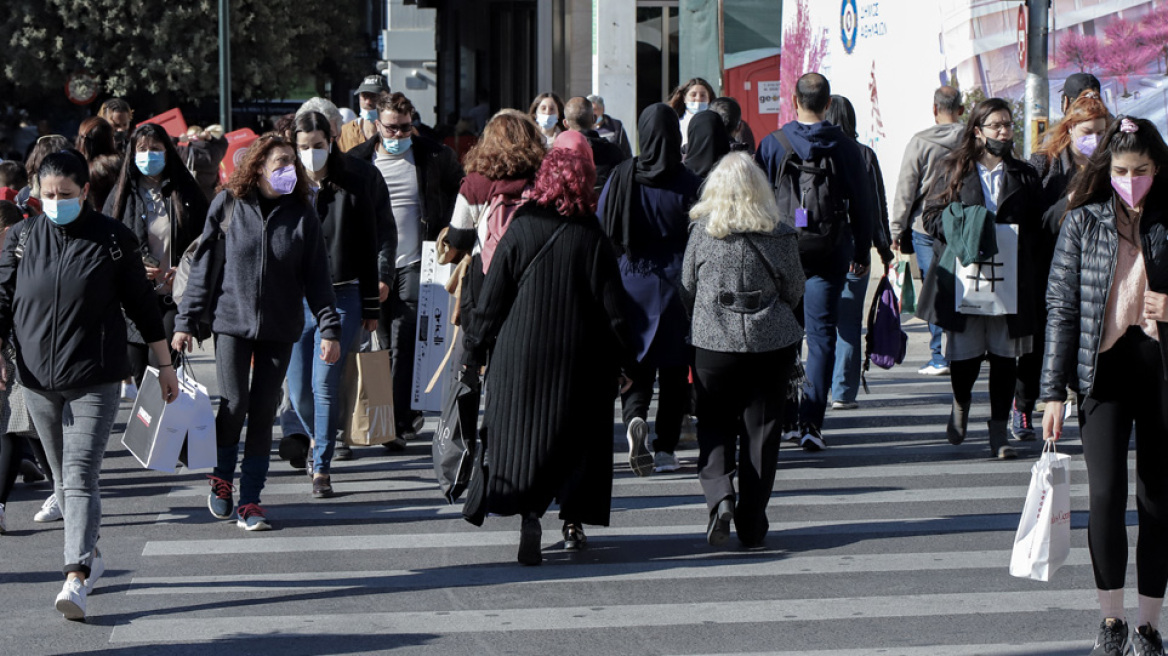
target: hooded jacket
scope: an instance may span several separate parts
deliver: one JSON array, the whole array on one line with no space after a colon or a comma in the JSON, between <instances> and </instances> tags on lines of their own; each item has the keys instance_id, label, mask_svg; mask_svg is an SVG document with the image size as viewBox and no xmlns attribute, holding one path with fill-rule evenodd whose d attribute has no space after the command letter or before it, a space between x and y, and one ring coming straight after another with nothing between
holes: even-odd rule
<instances>
[{"instance_id":1,"label":"hooded jacket","mask_svg":"<svg viewBox=\"0 0 1168 656\"><path fill-rule=\"evenodd\" d=\"M909 230L926 234L923 223L924 199L941 169L940 162L957 147L965 125L960 123L933 125L914 135L906 147L893 199L893 210L890 221L891 239L903 243L910 240Z\"/></svg>"},{"instance_id":2,"label":"hooded jacket","mask_svg":"<svg viewBox=\"0 0 1168 656\"><path fill-rule=\"evenodd\" d=\"M840 189L850 201L849 221L851 236L855 247L854 262L867 266L870 262L870 252L874 227L882 220L866 163L857 143L845 135L839 127L825 121L809 124L792 121L781 128L800 159L805 161L830 156L839 177L832 181L832 189ZM773 132L761 141L755 156L756 161L763 169L772 187L777 190L781 165L786 154L785 149ZM794 217L783 216L782 221L788 225L794 225Z\"/></svg>"}]
</instances>

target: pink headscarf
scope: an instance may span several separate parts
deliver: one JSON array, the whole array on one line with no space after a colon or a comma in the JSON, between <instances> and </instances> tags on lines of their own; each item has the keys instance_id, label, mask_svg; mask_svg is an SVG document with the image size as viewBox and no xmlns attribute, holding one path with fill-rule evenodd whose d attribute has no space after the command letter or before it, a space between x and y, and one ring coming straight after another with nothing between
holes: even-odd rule
<instances>
[{"instance_id":1,"label":"pink headscarf","mask_svg":"<svg viewBox=\"0 0 1168 656\"><path fill-rule=\"evenodd\" d=\"M566 130L558 135L555 139L553 145L553 149L563 149L575 152L581 155L586 162L586 166L594 176L595 172L595 166L591 147L586 137L580 132L573 130Z\"/></svg>"}]
</instances>

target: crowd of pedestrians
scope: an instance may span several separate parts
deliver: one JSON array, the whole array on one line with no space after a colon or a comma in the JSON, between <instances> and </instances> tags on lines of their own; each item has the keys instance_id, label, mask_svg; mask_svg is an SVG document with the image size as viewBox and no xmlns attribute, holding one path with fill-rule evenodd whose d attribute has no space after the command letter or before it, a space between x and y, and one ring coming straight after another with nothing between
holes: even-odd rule
<instances>
[{"instance_id":1,"label":"crowd of pedestrians","mask_svg":"<svg viewBox=\"0 0 1168 656\"><path fill-rule=\"evenodd\" d=\"M518 562L539 565L542 515L557 502L566 549L586 548L585 526L610 523L614 402L619 398L630 469L637 477L678 470L682 426L695 416L709 545L723 545L733 532L745 549L764 545L780 442L792 439L811 452L828 449L827 412L858 408L863 313L874 249L885 268L914 252L923 279L917 316L929 323L930 355L920 374L951 377L952 403L944 434L953 445L968 439L973 387L988 363L990 457L1018 457L1011 440L1060 439L1066 402L1076 402L1090 487L1089 543L1103 618L1094 654L1164 654L1158 626L1168 575L1167 353L1159 338L1168 316L1168 147L1152 122L1110 115L1090 74L1073 75L1064 88L1063 116L1028 162L1016 156L1012 107L995 97L965 108L956 89L941 86L932 99L935 124L911 138L889 205L876 152L857 140L855 109L820 73L807 73L794 84L794 120L756 141L736 102L697 77L637 116L636 146L601 98L539 94L528 109L483 113L479 139L463 156L427 135L409 98L370 75L356 91L357 112L314 98L251 145L225 184L208 194L198 179L194 143L179 145L159 125L134 125L130 104L113 98L70 139L54 134L39 138L23 163L0 162L0 345L0 533L9 492L18 474L50 477L54 488L36 520L64 520L65 583L54 605L69 620L85 617L87 595L101 575L99 474L124 385L132 390L154 366L167 403L179 392L174 366L194 345L213 338L219 398L209 514L252 532L273 528L260 498L270 466L274 416L287 389L280 453L309 475L313 499L333 496L332 463L352 454L337 438L345 417L341 390L347 358L374 334L391 353L396 451L418 435L422 414L411 409L421 268L426 241L457 266L458 380L484 393L484 474L472 477L465 516L478 525L486 514L520 517ZM1132 631L1124 613L1128 441L1136 431L1139 617ZM182 290L175 287L184 252L193 256ZM1046 402L1041 430L1031 420L1039 402ZM983 300L980 280L1004 289Z\"/></svg>"}]
</instances>

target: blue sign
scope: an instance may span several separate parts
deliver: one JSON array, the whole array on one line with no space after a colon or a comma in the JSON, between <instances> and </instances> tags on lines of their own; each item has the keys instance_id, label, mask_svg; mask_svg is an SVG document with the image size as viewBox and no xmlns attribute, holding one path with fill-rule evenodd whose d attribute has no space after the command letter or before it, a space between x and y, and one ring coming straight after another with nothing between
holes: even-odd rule
<instances>
[{"instance_id":1,"label":"blue sign","mask_svg":"<svg viewBox=\"0 0 1168 656\"><path fill-rule=\"evenodd\" d=\"M841 38L845 50L848 54L852 53L856 45L859 28L859 17L857 9L856 0L843 0L841 10Z\"/></svg>"}]
</instances>

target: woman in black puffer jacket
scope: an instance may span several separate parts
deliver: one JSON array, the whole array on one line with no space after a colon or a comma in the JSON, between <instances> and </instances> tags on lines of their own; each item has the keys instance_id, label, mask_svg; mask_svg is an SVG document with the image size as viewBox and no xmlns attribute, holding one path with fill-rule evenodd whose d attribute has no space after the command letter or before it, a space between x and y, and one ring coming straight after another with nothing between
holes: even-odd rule
<instances>
[{"instance_id":1,"label":"woman in black puffer jacket","mask_svg":"<svg viewBox=\"0 0 1168 656\"><path fill-rule=\"evenodd\" d=\"M1097 645L1110 645L1115 653L1124 653L1130 637L1124 618L1123 592L1128 554L1126 526L1128 447L1133 421L1136 429L1136 463L1139 534L1136 556L1139 594L1139 629L1130 636L1139 653L1164 653L1157 628L1168 578L1168 373L1168 354L1160 337L1168 327L1168 181L1168 147L1151 121L1121 117L1110 127L1085 170L1075 180L1053 260L1047 293L1048 317L1041 395L1047 402L1043 423L1044 439L1057 440L1061 435L1067 383L1077 385L1080 396L1079 421L1090 492L1089 543L1103 617Z\"/></svg>"}]
</instances>

